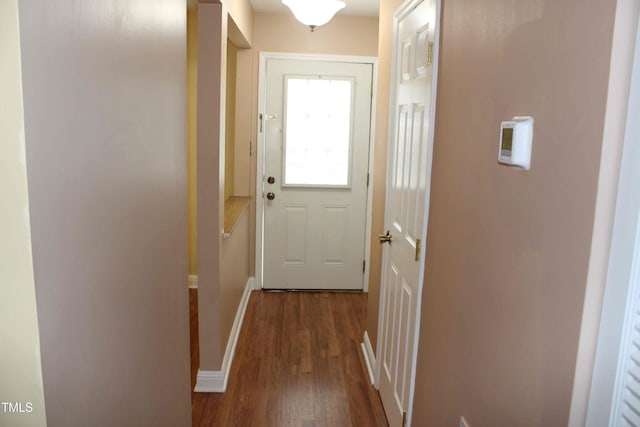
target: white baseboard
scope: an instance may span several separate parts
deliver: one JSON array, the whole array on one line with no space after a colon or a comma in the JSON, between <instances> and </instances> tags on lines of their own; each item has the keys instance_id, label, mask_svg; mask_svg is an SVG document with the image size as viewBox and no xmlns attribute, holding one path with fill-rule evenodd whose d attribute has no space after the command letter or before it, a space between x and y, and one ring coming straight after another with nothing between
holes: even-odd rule
<instances>
[{"instance_id":1,"label":"white baseboard","mask_svg":"<svg viewBox=\"0 0 640 427\"><path fill-rule=\"evenodd\" d=\"M371 384L375 385L375 379L373 367L376 366L375 361L375 357L369 337L367 331L364 331L363 343L361 343L363 354L367 367Z\"/></svg>"},{"instance_id":2,"label":"white baseboard","mask_svg":"<svg viewBox=\"0 0 640 427\"><path fill-rule=\"evenodd\" d=\"M198 370L196 384L194 388L194 392L225 392L226 390L228 379L232 364L239 335L248 303L250 295L254 287L255 278L250 277L247 282L234 321L227 344L222 364L222 369L219 371L208 371Z\"/></svg>"},{"instance_id":3,"label":"white baseboard","mask_svg":"<svg viewBox=\"0 0 640 427\"><path fill-rule=\"evenodd\" d=\"M196 275L189 275L188 278L188 288L191 289L197 289L198 287L198 276Z\"/></svg>"},{"instance_id":4,"label":"white baseboard","mask_svg":"<svg viewBox=\"0 0 640 427\"><path fill-rule=\"evenodd\" d=\"M197 381L193 391L198 392L224 392L226 389L225 373L222 371L208 371L198 370L197 377Z\"/></svg>"}]
</instances>

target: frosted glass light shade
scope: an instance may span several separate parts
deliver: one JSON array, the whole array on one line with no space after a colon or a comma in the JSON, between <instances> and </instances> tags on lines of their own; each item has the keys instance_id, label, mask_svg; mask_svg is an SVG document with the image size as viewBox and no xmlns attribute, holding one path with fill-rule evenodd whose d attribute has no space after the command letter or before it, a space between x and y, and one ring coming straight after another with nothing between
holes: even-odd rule
<instances>
[{"instance_id":1,"label":"frosted glass light shade","mask_svg":"<svg viewBox=\"0 0 640 427\"><path fill-rule=\"evenodd\" d=\"M315 27L323 25L330 21L337 12L345 7L346 5L343 1L337 0L282 0L282 3L290 9L297 20L310 27L312 31Z\"/></svg>"}]
</instances>

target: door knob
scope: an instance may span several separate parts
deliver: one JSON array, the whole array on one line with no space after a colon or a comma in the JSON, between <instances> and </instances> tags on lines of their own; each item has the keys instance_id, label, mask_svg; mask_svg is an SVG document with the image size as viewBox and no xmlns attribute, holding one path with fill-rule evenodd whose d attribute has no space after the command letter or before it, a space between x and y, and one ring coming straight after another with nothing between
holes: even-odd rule
<instances>
[{"instance_id":1,"label":"door knob","mask_svg":"<svg viewBox=\"0 0 640 427\"><path fill-rule=\"evenodd\" d=\"M275 194L272 192L268 192L266 195L267 199L270 200L274 200L275 198Z\"/></svg>"},{"instance_id":2,"label":"door knob","mask_svg":"<svg viewBox=\"0 0 640 427\"><path fill-rule=\"evenodd\" d=\"M390 233L388 229L385 235L380 234L379 237L379 241L381 244L386 243L391 243L392 239L392 235Z\"/></svg>"}]
</instances>

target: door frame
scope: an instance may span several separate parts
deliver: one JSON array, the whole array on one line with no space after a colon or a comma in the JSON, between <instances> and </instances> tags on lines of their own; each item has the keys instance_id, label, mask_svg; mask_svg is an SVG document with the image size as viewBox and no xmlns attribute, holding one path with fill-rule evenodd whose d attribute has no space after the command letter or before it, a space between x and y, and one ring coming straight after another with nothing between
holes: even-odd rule
<instances>
[{"instance_id":1,"label":"door frame","mask_svg":"<svg viewBox=\"0 0 640 427\"><path fill-rule=\"evenodd\" d=\"M263 278L264 208L264 190L263 190L265 162L265 134L261 130L261 116L266 115L266 84L267 80L266 65L268 60L279 59L309 61L336 62L368 64L372 66L372 88L369 136L369 157L368 172L370 179L367 189L367 200L365 216L365 240L364 255L365 267L363 277L363 292L368 292L368 287L370 267L371 225L373 189L372 183L374 162L376 102L377 92L376 88L377 76L377 57L369 56L359 56L312 54L273 52L259 52L258 102L256 134L257 148L256 187L256 212L255 275L256 282L255 286L258 290L263 288Z\"/></svg>"},{"instance_id":2,"label":"door frame","mask_svg":"<svg viewBox=\"0 0 640 427\"><path fill-rule=\"evenodd\" d=\"M618 183L606 274L601 304L600 321L594 355L591 381L583 426L596 427L613 424L620 398L619 389L626 347L629 338L633 316L631 311L640 292L640 177L636 166L640 161L640 143L637 138L640 133L640 122L634 120L640 112L640 8L636 5L633 10L624 9L617 15L625 17L620 29L634 32L635 45L627 53L631 54L628 87L628 99L623 100L626 111L618 177ZM575 384L569 425L578 425L585 409L581 402L575 401L576 389ZM624 77L627 56L621 58L618 71ZM620 43L628 46L629 40L621 36ZM625 83L621 83L620 90L625 91ZM582 329L587 323L583 317Z\"/></svg>"},{"instance_id":3,"label":"door frame","mask_svg":"<svg viewBox=\"0 0 640 427\"><path fill-rule=\"evenodd\" d=\"M421 251L421 259L419 269L418 289L414 333L413 339L414 343L411 358L411 372L406 425L411 426L413 406L421 316L421 307L425 268L427 242L427 235L433 160L433 154L438 75L439 65L441 6L441 0L434 0L436 7L435 28L434 26L433 68L431 98L430 125L427 144L427 183L425 197L425 223L422 237L423 245ZM392 141L395 136L396 119L395 108L397 97L396 81L398 77L396 64L400 60L399 53L396 47L398 42L399 20L414 9L422 2L428 0L407 0L398 7L393 16L393 27L389 114L389 123L387 141ZM380 292L378 311L378 342L376 349L375 388L379 389L382 366L382 347L380 343L384 328L383 321L383 310L386 299L384 293ZM392 147L388 145L387 150L386 195L389 184L389 173L392 169L392 157L389 153ZM389 214L386 201L384 223L386 230ZM381 271L381 285L385 275L385 271Z\"/></svg>"}]
</instances>

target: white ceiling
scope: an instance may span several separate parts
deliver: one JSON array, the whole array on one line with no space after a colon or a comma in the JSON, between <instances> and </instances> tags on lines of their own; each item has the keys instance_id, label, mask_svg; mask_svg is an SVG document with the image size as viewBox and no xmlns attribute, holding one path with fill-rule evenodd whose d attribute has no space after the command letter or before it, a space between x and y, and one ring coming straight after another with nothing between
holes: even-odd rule
<instances>
[{"instance_id":1,"label":"white ceiling","mask_svg":"<svg viewBox=\"0 0 640 427\"><path fill-rule=\"evenodd\" d=\"M368 16L378 16L379 12L379 0L342 0L346 3L346 7L337 13L337 15ZM281 3L281 0L250 0L254 10L257 13L290 13L289 9Z\"/></svg>"}]
</instances>

